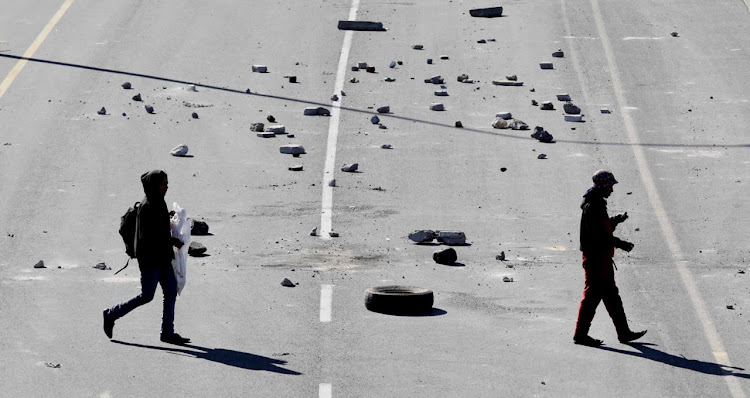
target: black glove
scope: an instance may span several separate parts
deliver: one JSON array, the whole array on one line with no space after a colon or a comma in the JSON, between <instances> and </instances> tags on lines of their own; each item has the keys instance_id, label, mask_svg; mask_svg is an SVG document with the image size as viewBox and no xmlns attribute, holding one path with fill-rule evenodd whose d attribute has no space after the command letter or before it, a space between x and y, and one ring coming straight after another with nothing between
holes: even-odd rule
<instances>
[{"instance_id":1,"label":"black glove","mask_svg":"<svg viewBox=\"0 0 750 398\"><path fill-rule=\"evenodd\" d=\"M634 244L626 241L621 241L617 247L618 248L627 252L629 252L634 248Z\"/></svg>"}]
</instances>

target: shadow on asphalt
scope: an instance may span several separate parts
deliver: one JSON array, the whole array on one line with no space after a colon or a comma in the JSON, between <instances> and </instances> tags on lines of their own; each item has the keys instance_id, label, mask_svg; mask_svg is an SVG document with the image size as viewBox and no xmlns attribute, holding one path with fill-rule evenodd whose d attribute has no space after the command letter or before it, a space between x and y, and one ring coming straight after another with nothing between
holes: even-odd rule
<instances>
[{"instance_id":1,"label":"shadow on asphalt","mask_svg":"<svg viewBox=\"0 0 750 398\"><path fill-rule=\"evenodd\" d=\"M164 351L171 353L188 355L214 362L243 369L252 370L261 370L290 375L301 375L301 373L280 367L281 365L285 365L287 361L271 358L261 356L239 351L217 348L207 348L191 344L187 344L180 346L154 346L135 343L125 342L117 340L111 340L111 342L127 346Z\"/></svg>"},{"instance_id":2,"label":"shadow on asphalt","mask_svg":"<svg viewBox=\"0 0 750 398\"><path fill-rule=\"evenodd\" d=\"M658 350L655 344L645 343L629 343L628 345L638 350L640 352L629 351L603 346L595 347L599 349L627 355L640 357L672 366L711 375L728 376L733 376L748 379L750 379L750 374L737 372L746 370L743 368L730 366L697 360L689 359L681 356L677 356Z\"/></svg>"},{"instance_id":3,"label":"shadow on asphalt","mask_svg":"<svg viewBox=\"0 0 750 398\"><path fill-rule=\"evenodd\" d=\"M428 312L419 312L411 313L407 312L399 313L393 313L387 312L373 311L381 314L399 317L429 317L438 316L442 315L447 314L447 311L437 308L433 308Z\"/></svg>"},{"instance_id":4,"label":"shadow on asphalt","mask_svg":"<svg viewBox=\"0 0 750 398\"><path fill-rule=\"evenodd\" d=\"M313 101L270 94L251 92L250 89L242 90L228 88L164 77L118 70L30 57L8 54L0 54L0 58L7 58L67 67L148 79L182 84L240 94L318 106L331 107L331 103L322 103ZM708 148L750 148L750 143L738 144L688 144L654 143L603 142L582 141L577 140L554 140L559 143L589 145L659 147ZM463 127L461 130L513 139L536 141L527 135L517 135L473 128ZM379 114L382 116L456 130L455 125L435 122L390 114ZM355 112L370 115L380 115L374 111L339 106L342 111Z\"/></svg>"}]
</instances>

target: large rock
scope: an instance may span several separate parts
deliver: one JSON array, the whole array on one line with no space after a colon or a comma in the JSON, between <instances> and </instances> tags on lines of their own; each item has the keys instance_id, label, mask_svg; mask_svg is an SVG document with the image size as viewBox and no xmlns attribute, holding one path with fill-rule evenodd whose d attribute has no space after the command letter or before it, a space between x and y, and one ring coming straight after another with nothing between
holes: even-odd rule
<instances>
[{"instance_id":1,"label":"large rock","mask_svg":"<svg viewBox=\"0 0 750 398\"><path fill-rule=\"evenodd\" d=\"M466 245L466 237L464 232L458 231L437 231L437 240L447 245Z\"/></svg>"},{"instance_id":2,"label":"large rock","mask_svg":"<svg viewBox=\"0 0 750 398\"><path fill-rule=\"evenodd\" d=\"M448 248L443 250L437 251L433 253L433 259L436 263L446 265L454 265L457 259L457 254L454 248Z\"/></svg>"},{"instance_id":3,"label":"large rock","mask_svg":"<svg viewBox=\"0 0 750 398\"><path fill-rule=\"evenodd\" d=\"M305 154L305 150L303 146L298 144L287 144L289 145L284 145L280 147L280 153L285 154L290 154L294 155Z\"/></svg>"},{"instance_id":4,"label":"large rock","mask_svg":"<svg viewBox=\"0 0 750 398\"><path fill-rule=\"evenodd\" d=\"M540 126L536 126L535 129L534 133L531 134L531 137L536 139L544 143L549 143L553 142L553 136L545 130Z\"/></svg>"},{"instance_id":5,"label":"large rock","mask_svg":"<svg viewBox=\"0 0 750 398\"><path fill-rule=\"evenodd\" d=\"M188 255L191 256L202 256L207 250L207 248L202 244L198 242L194 241L192 241L188 249Z\"/></svg>"},{"instance_id":6,"label":"large rock","mask_svg":"<svg viewBox=\"0 0 750 398\"><path fill-rule=\"evenodd\" d=\"M581 109L577 106L570 102L568 102L563 105L563 109L565 113L573 115L577 115L581 113Z\"/></svg>"},{"instance_id":7,"label":"large rock","mask_svg":"<svg viewBox=\"0 0 750 398\"><path fill-rule=\"evenodd\" d=\"M470 15L473 17L494 18L502 16L503 7L491 7L487 8L470 9Z\"/></svg>"},{"instance_id":8,"label":"large rock","mask_svg":"<svg viewBox=\"0 0 750 398\"><path fill-rule=\"evenodd\" d=\"M432 230L418 230L409 234L408 237L411 240L417 243L425 243L430 242L436 238L437 236L436 232Z\"/></svg>"},{"instance_id":9,"label":"large rock","mask_svg":"<svg viewBox=\"0 0 750 398\"><path fill-rule=\"evenodd\" d=\"M207 223L203 221L195 220L191 219L191 235L197 236L204 235L208 235L209 231L209 227Z\"/></svg>"}]
</instances>

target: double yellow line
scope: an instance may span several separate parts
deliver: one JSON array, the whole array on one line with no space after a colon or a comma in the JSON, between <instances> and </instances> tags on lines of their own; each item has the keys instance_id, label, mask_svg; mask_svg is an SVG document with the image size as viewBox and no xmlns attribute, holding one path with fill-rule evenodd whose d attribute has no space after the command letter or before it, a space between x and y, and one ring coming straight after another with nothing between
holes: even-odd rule
<instances>
[{"instance_id":1,"label":"double yellow line","mask_svg":"<svg viewBox=\"0 0 750 398\"><path fill-rule=\"evenodd\" d=\"M46 39L49 34L75 0L66 0L43 29L22 56L26 58L31 58ZM11 71L9 72L0 85L0 100L2 98L16 78L28 62L26 59L23 59L18 61Z\"/></svg>"}]
</instances>

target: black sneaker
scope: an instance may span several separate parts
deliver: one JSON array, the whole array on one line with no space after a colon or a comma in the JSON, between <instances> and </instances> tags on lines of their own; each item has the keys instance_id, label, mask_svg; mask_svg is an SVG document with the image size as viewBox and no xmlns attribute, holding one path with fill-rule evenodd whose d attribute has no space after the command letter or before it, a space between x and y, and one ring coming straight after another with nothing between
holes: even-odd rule
<instances>
[{"instance_id":1,"label":"black sneaker","mask_svg":"<svg viewBox=\"0 0 750 398\"><path fill-rule=\"evenodd\" d=\"M602 345L604 341L597 339L593 338L587 335L579 337L574 337L574 343L577 344L592 347L597 347Z\"/></svg>"},{"instance_id":2,"label":"black sneaker","mask_svg":"<svg viewBox=\"0 0 750 398\"><path fill-rule=\"evenodd\" d=\"M109 339L111 339L113 335L113 329L115 322L112 318L111 314L109 309L103 311L103 328L106 335Z\"/></svg>"},{"instance_id":3,"label":"black sneaker","mask_svg":"<svg viewBox=\"0 0 750 398\"><path fill-rule=\"evenodd\" d=\"M170 335L162 335L160 339L161 341L169 344L182 345L183 345L192 341L188 338L183 337L176 333L174 333Z\"/></svg>"},{"instance_id":4,"label":"black sneaker","mask_svg":"<svg viewBox=\"0 0 750 398\"><path fill-rule=\"evenodd\" d=\"M647 329L642 331L636 332L631 331L626 334L623 336L618 336L618 340L622 343L628 343L637 340L642 337L647 333Z\"/></svg>"}]
</instances>

